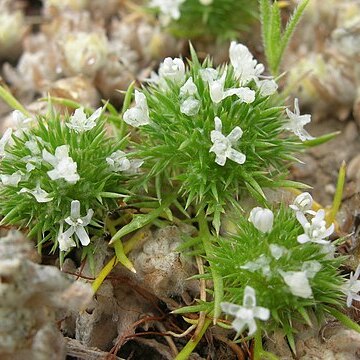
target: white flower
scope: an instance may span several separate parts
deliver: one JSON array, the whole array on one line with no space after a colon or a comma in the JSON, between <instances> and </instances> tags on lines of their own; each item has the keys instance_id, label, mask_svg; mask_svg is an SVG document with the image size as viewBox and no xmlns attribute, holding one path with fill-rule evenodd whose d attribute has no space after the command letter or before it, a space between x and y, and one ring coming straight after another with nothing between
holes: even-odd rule
<instances>
[{"instance_id":1,"label":"white flower","mask_svg":"<svg viewBox=\"0 0 360 360\"><path fill-rule=\"evenodd\" d=\"M177 20L179 19L181 14L179 9L181 5L185 0L151 0L149 6L159 8L159 9L161 13L161 17L160 18L163 25L168 25L171 20Z\"/></svg>"},{"instance_id":2,"label":"white flower","mask_svg":"<svg viewBox=\"0 0 360 360\"><path fill-rule=\"evenodd\" d=\"M48 194L45 190L41 189L40 184L36 184L38 185L34 188L36 189L31 190L27 188L23 188L18 192L21 193L28 193L34 196L37 202L42 203L44 203L52 201L54 199L51 197L49 197L49 192Z\"/></svg>"},{"instance_id":3,"label":"white flower","mask_svg":"<svg viewBox=\"0 0 360 360\"><path fill-rule=\"evenodd\" d=\"M314 139L303 127L307 124L311 122L311 115L308 114L304 115L300 115L299 105L298 100L299 99L295 98L294 103L294 112L292 112L288 109L286 109L286 112L289 119L285 125L284 124L284 129L292 132L297 136L299 137L301 141L309 140Z\"/></svg>"},{"instance_id":4,"label":"white flower","mask_svg":"<svg viewBox=\"0 0 360 360\"><path fill-rule=\"evenodd\" d=\"M21 137L23 133L30 129L34 121L33 119L28 117L18 110L14 110L12 113L12 120L14 124L15 129L14 135L18 137Z\"/></svg>"},{"instance_id":5,"label":"white flower","mask_svg":"<svg viewBox=\"0 0 360 360\"><path fill-rule=\"evenodd\" d=\"M264 69L264 65L260 63L258 64L256 59L253 58L253 56L246 46L239 44L235 42L231 42L229 51L230 61L233 67L234 67L235 75L239 80L241 85L244 85L248 83L252 80L257 80L259 76L263 73Z\"/></svg>"},{"instance_id":6,"label":"white flower","mask_svg":"<svg viewBox=\"0 0 360 360\"><path fill-rule=\"evenodd\" d=\"M0 140L0 157L4 157L5 155L5 148L8 143L11 139L12 135L12 129L10 128L8 128L3 135Z\"/></svg>"},{"instance_id":7,"label":"white flower","mask_svg":"<svg viewBox=\"0 0 360 360\"><path fill-rule=\"evenodd\" d=\"M268 276L267 277L271 275L271 271L270 266L271 259L266 256L264 254L254 261L250 261L239 267L242 269L249 270L247 271L254 272L260 270L264 276Z\"/></svg>"},{"instance_id":8,"label":"white flower","mask_svg":"<svg viewBox=\"0 0 360 360\"><path fill-rule=\"evenodd\" d=\"M343 292L347 295L347 307L351 307L353 300L358 301L360 301L360 295L357 294L360 292L360 280L358 280L360 273L360 265L358 265L354 275L351 271L350 278L345 284L343 288Z\"/></svg>"},{"instance_id":9,"label":"white flower","mask_svg":"<svg viewBox=\"0 0 360 360\"><path fill-rule=\"evenodd\" d=\"M84 111L83 107L76 109L74 113L66 124L67 127L73 130L77 133L80 133L88 131L92 129L96 126L96 121L100 116L102 112L103 108L98 108L88 119Z\"/></svg>"},{"instance_id":10,"label":"white flower","mask_svg":"<svg viewBox=\"0 0 360 360\"><path fill-rule=\"evenodd\" d=\"M25 147L29 149L31 153L31 154L36 155L40 155L41 153L41 151L39 147L37 142L34 140L28 140L30 141L26 141L24 145L25 145Z\"/></svg>"},{"instance_id":11,"label":"white flower","mask_svg":"<svg viewBox=\"0 0 360 360\"><path fill-rule=\"evenodd\" d=\"M280 259L284 254L288 253L288 249L286 247L275 244L270 244L269 246L271 254L276 260Z\"/></svg>"},{"instance_id":12,"label":"white flower","mask_svg":"<svg viewBox=\"0 0 360 360\"><path fill-rule=\"evenodd\" d=\"M269 96L273 94L277 91L278 87L277 83L274 80L270 79L264 79L266 80L262 80L256 81L257 85L259 89L260 93L261 96L265 97Z\"/></svg>"},{"instance_id":13,"label":"white flower","mask_svg":"<svg viewBox=\"0 0 360 360\"><path fill-rule=\"evenodd\" d=\"M229 89L224 91L225 82L227 74L226 69L220 79L216 80L210 80L209 82L210 96L213 102L216 104L220 103L221 101L230 96L236 95L242 102L248 103L252 103L255 99L255 92L247 87Z\"/></svg>"},{"instance_id":14,"label":"white flower","mask_svg":"<svg viewBox=\"0 0 360 360\"><path fill-rule=\"evenodd\" d=\"M218 78L219 74L217 70L212 68L206 68L204 69L200 69L199 74L203 81L208 83L209 82Z\"/></svg>"},{"instance_id":15,"label":"white flower","mask_svg":"<svg viewBox=\"0 0 360 360\"><path fill-rule=\"evenodd\" d=\"M326 229L325 212L322 208L316 212L314 217L312 218L310 223L302 212L297 212L296 216L303 228L305 233L298 236L297 241L302 244L310 242L321 244L329 244L330 241L324 239L333 234L334 228L334 224L327 228Z\"/></svg>"},{"instance_id":16,"label":"white flower","mask_svg":"<svg viewBox=\"0 0 360 360\"><path fill-rule=\"evenodd\" d=\"M136 90L135 91L135 107L132 108L127 110L124 114L123 119L126 123L134 127L137 127L149 124L150 122L148 105L147 104L146 96L142 93Z\"/></svg>"},{"instance_id":17,"label":"white flower","mask_svg":"<svg viewBox=\"0 0 360 360\"><path fill-rule=\"evenodd\" d=\"M182 59L178 58L174 58L166 57L159 67L160 86L165 89L167 89L167 85L166 80L173 82L180 85L184 83L185 79L185 65Z\"/></svg>"},{"instance_id":18,"label":"white flower","mask_svg":"<svg viewBox=\"0 0 360 360\"><path fill-rule=\"evenodd\" d=\"M61 231L58 239L60 247L60 250L65 251L70 246L75 246L70 238L75 234L79 239L82 246L86 246L90 243L90 239L85 229L85 227L89 224L94 212L91 208L87 211L87 215L85 217L81 217L80 212L80 203L77 199L71 202L71 211L70 216L65 219L65 221L70 227L64 232Z\"/></svg>"},{"instance_id":19,"label":"white flower","mask_svg":"<svg viewBox=\"0 0 360 360\"><path fill-rule=\"evenodd\" d=\"M126 154L126 153L120 150L117 150L117 151L113 153L108 157L106 158L106 162L107 162L111 170L115 172L120 172L125 171L129 173L136 173L138 169L143 163L143 161L139 160L131 160L127 159Z\"/></svg>"},{"instance_id":20,"label":"white flower","mask_svg":"<svg viewBox=\"0 0 360 360\"><path fill-rule=\"evenodd\" d=\"M68 155L69 151L69 145L63 145L56 148L55 155L50 154L45 148L42 152L43 160L51 164L55 168L47 172L48 176L53 180L62 179L74 185L80 178L77 172L77 163Z\"/></svg>"},{"instance_id":21,"label":"white flower","mask_svg":"<svg viewBox=\"0 0 360 360\"><path fill-rule=\"evenodd\" d=\"M19 182L21 181L22 176L21 172L18 171L10 175L2 174L0 176L2 182L4 186L10 186L17 187Z\"/></svg>"},{"instance_id":22,"label":"white flower","mask_svg":"<svg viewBox=\"0 0 360 360\"><path fill-rule=\"evenodd\" d=\"M199 95L198 94L198 90L194 82L193 81L192 77L189 77L189 78L185 83L180 89L180 97L185 98L191 96Z\"/></svg>"},{"instance_id":23,"label":"white flower","mask_svg":"<svg viewBox=\"0 0 360 360\"><path fill-rule=\"evenodd\" d=\"M243 164L246 160L246 156L240 152L232 148L242 136L243 133L240 127L236 127L231 131L229 135L225 137L222 133L222 123L220 118L215 117L215 130L211 131L211 140L213 145L208 152L214 152L216 155L215 161L219 166L224 166L227 158L239 164Z\"/></svg>"},{"instance_id":24,"label":"white flower","mask_svg":"<svg viewBox=\"0 0 360 360\"><path fill-rule=\"evenodd\" d=\"M255 291L252 287L246 285L244 293L243 306L238 305L226 302L222 302L221 305L222 310L227 314L235 316L235 319L232 323L232 327L236 330L239 335L247 326L249 329L249 336L253 335L256 331L257 327L255 318L265 321L269 319L270 315L269 309L262 307L256 306L256 302Z\"/></svg>"},{"instance_id":25,"label":"white flower","mask_svg":"<svg viewBox=\"0 0 360 360\"><path fill-rule=\"evenodd\" d=\"M266 233L271 232L273 225L274 216L273 212L269 209L267 209L259 207L256 207L251 210L248 220L253 224L256 229L264 233Z\"/></svg>"},{"instance_id":26,"label":"white flower","mask_svg":"<svg viewBox=\"0 0 360 360\"><path fill-rule=\"evenodd\" d=\"M181 103L180 108L181 113L182 113L188 116L193 116L197 115L200 109L201 105L200 101L196 99L193 97L189 97Z\"/></svg>"},{"instance_id":27,"label":"white flower","mask_svg":"<svg viewBox=\"0 0 360 360\"><path fill-rule=\"evenodd\" d=\"M198 90L191 76L186 82L180 89L180 97L182 100L180 106L180 111L184 114L188 116L193 116L197 115L199 111L201 106L201 102L197 99L196 100L195 96L198 96Z\"/></svg>"},{"instance_id":28,"label":"white flower","mask_svg":"<svg viewBox=\"0 0 360 360\"><path fill-rule=\"evenodd\" d=\"M307 213L313 215L317 214L316 213L316 212L311 210L312 208L313 203L313 199L311 195L307 192L303 192L305 193L302 193L296 197L293 204L289 205L290 208L298 212Z\"/></svg>"},{"instance_id":29,"label":"white flower","mask_svg":"<svg viewBox=\"0 0 360 360\"><path fill-rule=\"evenodd\" d=\"M314 260L310 260L312 261L307 261L302 264L302 270L306 275L308 279L311 279L315 277L315 276L320 270L322 266L321 265L318 261Z\"/></svg>"},{"instance_id":30,"label":"white flower","mask_svg":"<svg viewBox=\"0 0 360 360\"><path fill-rule=\"evenodd\" d=\"M287 272L281 271L279 271L284 280L285 283L289 286L290 290L291 293L296 296L303 298L311 298L312 296L312 290L307 276L305 272L303 271L296 271L298 272L291 271Z\"/></svg>"},{"instance_id":31,"label":"white flower","mask_svg":"<svg viewBox=\"0 0 360 360\"><path fill-rule=\"evenodd\" d=\"M59 246L60 251L67 251L72 247L76 247L76 244L72 237L68 235L70 229L69 229L65 232L63 232L63 222L60 227L59 233L57 239Z\"/></svg>"},{"instance_id":32,"label":"white flower","mask_svg":"<svg viewBox=\"0 0 360 360\"><path fill-rule=\"evenodd\" d=\"M199 0L202 5L207 6L211 4L212 4L213 0Z\"/></svg>"}]
</instances>

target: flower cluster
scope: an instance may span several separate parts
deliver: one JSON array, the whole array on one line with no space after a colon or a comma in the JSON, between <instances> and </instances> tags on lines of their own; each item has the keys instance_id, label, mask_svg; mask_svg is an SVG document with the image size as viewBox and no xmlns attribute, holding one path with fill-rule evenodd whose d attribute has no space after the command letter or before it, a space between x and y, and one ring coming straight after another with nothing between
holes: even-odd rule
<instances>
[{"instance_id":1,"label":"flower cluster","mask_svg":"<svg viewBox=\"0 0 360 360\"><path fill-rule=\"evenodd\" d=\"M39 243L48 240L53 241L53 251L58 247L65 252L75 246L87 247L90 243L89 232L95 232L95 226L102 223L108 211L117 207L115 198L125 191L122 187L131 173L135 173L141 162L127 158L126 154L119 149L120 145L105 133L102 107L89 116L85 113L83 108L79 108L72 115L62 119L51 111L48 116L35 119L28 118L18 111L14 111L13 115L18 124L18 129L14 132L9 128L0 140L0 175L1 213L5 216L2 222L29 228L31 236L36 236Z\"/></svg>"},{"instance_id":2,"label":"flower cluster","mask_svg":"<svg viewBox=\"0 0 360 360\"><path fill-rule=\"evenodd\" d=\"M193 38L201 36L212 36L227 39L234 38L238 33L248 29L249 25L256 19L257 13L257 5L255 1L235 0L150 0L148 7L157 9L162 25L167 26L172 33L179 37L188 38ZM197 26L192 26L197 23Z\"/></svg>"},{"instance_id":3,"label":"flower cluster","mask_svg":"<svg viewBox=\"0 0 360 360\"><path fill-rule=\"evenodd\" d=\"M214 224L218 229L220 216L226 205L233 202L244 191L259 199L264 199L263 188L269 187L286 186L283 180L286 175L287 168L295 157L296 152L303 148L301 127L305 125L299 112L289 114L288 118L282 107L276 106L273 97L277 90L277 84L273 79L263 76L264 66L256 60L246 46L232 42L229 51L230 63L214 69L209 58L201 65L192 49L192 60L187 67L181 58L166 58L159 68L158 74L153 73L146 88L135 91L135 105L124 113L123 120L138 131L141 140L134 144L139 158L145 159L144 164L146 171L140 180L141 184L151 189L152 179L156 180L163 192L171 185L171 192L177 191L185 200L186 205L193 204L201 208L205 208L208 214L214 213Z\"/></svg>"},{"instance_id":4,"label":"flower cluster","mask_svg":"<svg viewBox=\"0 0 360 360\"><path fill-rule=\"evenodd\" d=\"M348 297L348 306L353 299L358 299L359 283L357 279L360 270L346 282L338 269L344 260L341 256L334 257L334 246L326 238L333 232L333 225L328 228L322 222L322 210L309 214L314 218L304 225L299 214L308 217L312 200L310 194L304 193L299 196L291 206L293 210L283 207L274 212L269 209L253 208L247 221L241 217L236 219L237 229L236 234L227 234L216 239L208 257L213 270L217 271L224 281L224 301L221 306L224 313L235 317L232 323L233 328L239 333L249 327L249 335L253 334L258 326L265 330L272 330L281 327L287 335L294 330L290 321L309 322L309 314L314 312L321 317L327 310L328 306L342 306L344 302L344 292ZM305 231L308 241L303 241ZM256 322L256 318L267 322Z\"/></svg>"}]
</instances>

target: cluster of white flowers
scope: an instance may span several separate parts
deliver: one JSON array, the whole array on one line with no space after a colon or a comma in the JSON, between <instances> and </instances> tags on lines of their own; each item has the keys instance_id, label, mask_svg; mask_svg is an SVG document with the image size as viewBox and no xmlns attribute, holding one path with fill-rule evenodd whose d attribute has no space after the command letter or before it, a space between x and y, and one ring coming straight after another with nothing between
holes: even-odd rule
<instances>
[{"instance_id":1,"label":"cluster of white flowers","mask_svg":"<svg viewBox=\"0 0 360 360\"><path fill-rule=\"evenodd\" d=\"M32 171L43 164L50 164L53 168L46 172L50 179L54 181L62 180L71 185L76 184L80 179L78 172L78 165L69 154L70 152L70 145L64 145L58 146L55 150L55 154L51 154L46 148L49 144L46 144L43 139L29 134L28 131L35 121L16 109L12 115L17 126L16 132L11 129L7 129L0 141L0 156L3 157L7 156L6 149L7 144L14 142L13 135L24 140L24 134L27 134L28 139L24 144L31 154L20 159L26 163L26 174L21 171L17 171L12 174L0 174L0 178L3 186L18 187L22 180L28 180ZM83 246L87 246L91 242L85 228L89 224L93 214L93 210L89 209L85 217L80 217L80 203L77 199L71 202L71 209L70 216L64 219L61 223L58 238L59 247L61 251L68 251L70 247L77 246L72 236L75 234ZM103 112L103 108L98 108L91 116L87 117L83 108L78 108L65 124L72 131L81 134L91 130L96 127L96 122ZM109 170L117 172L124 171L131 173L135 173L142 164L142 161L136 160L128 160L125 153L119 150L110 155L106 160L109 166ZM18 193L33 197L39 203L47 203L53 200L52 194L42 189L39 182L38 182L35 188L21 187ZM65 231L63 231L64 224L71 226Z\"/></svg>"},{"instance_id":2,"label":"cluster of white flowers","mask_svg":"<svg viewBox=\"0 0 360 360\"><path fill-rule=\"evenodd\" d=\"M67 127L73 130L77 133L82 133L88 131L92 129L96 126L96 120L100 117L103 110L103 108L99 108L89 117L87 117L84 111L84 108L78 108L70 118L68 123L66 123Z\"/></svg>"},{"instance_id":3,"label":"cluster of white flowers","mask_svg":"<svg viewBox=\"0 0 360 360\"><path fill-rule=\"evenodd\" d=\"M117 150L117 151L113 153L108 157L106 158L106 162L107 162L111 170L111 171L118 172L136 173L143 163L143 161L138 159L130 160L126 157L126 153L120 150Z\"/></svg>"},{"instance_id":4,"label":"cluster of white flowers","mask_svg":"<svg viewBox=\"0 0 360 360\"><path fill-rule=\"evenodd\" d=\"M312 210L313 199L309 193L302 193L295 199L294 204L289 205L296 213L296 217L302 226L304 230L304 234L298 236L298 242L302 244L304 243L311 242L320 244L325 245L329 245L331 241L326 240L334 231L334 224L332 224L328 227L326 227L325 215L325 211L321 209L316 212ZM309 222L307 218L306 214L313 216Z\"/></svg>"},{"instance_id":5,"label":"cluster of white flowers","mask_svg":"<svg viewBox=\"0 0 360 360\"><path fill-rule=\"evenodd\" d=\"M48 176L53 180L63 179L70 184L74 184L81 178L77 172L77 164L69 155L69 145L63 145L55 148L55 155L53 155L44 148L42 152L43 160L48 163L52 165L54 169L47 172Z\"/></svg>"},{"instance_id":6,"label":"cluster of white flowers","mask_svg":"<svg viewBox=\"0 0 360 360\"><path fill-rule=\"evenodd\" d=\"M330 240L324 240L334 232L334 224L326 228L325 211L321 209L316 212L312 210L313 200L309 193L301 193L290 206L296 213L296 217L304 229L304 234L298 236L297 241L302 244L311 242L331 247ZM316 261L308 261L304 263L299 271L288 271L278 270L284 281L293 295L305 298L311 298L313 295L309 279L313 279L317 273L321 268L321 264ZM249 220L257 230L265 234L271 232L273 227L274 215L271 210L259 207L255 207L250 213ZM257 260L248 262L239 267L252 272L257 271L261 271L263 275L268 277L272 276L270 266L272 259L265 255L261 255ZM271 255L277 260L283 256L287 255L291 252L284 247L276 244L269 245ZM348 294L352 286L356 290L360 285L353 281L348 288ZM311 222L308 221L306 216L312 216Z\"/></svg>"},{"instance_id":7,"label":"cluster of white flowers","mask_svg":"<svg viewBox=\"0 0 360 360\"><path fill-rule=\"evenodd\" d=\"M228 97L236 95L241 102L249 104L255 101L256 92L245 85L254 80L262 96L271 96L277 89L277 85L275 81L271 79L260 80L260 75L264 70L264 66L256 61L246 46L232 42L230 48L230 60L235 72L236 77L239 81L239 87L233 88L225 89L226 81L228 74L228 66L221 72L216 69L210 68L200 69L201 80L208 85L211 99L215 106ZM186 78L186 68L182 59L168 57L160 65L158 74L153 73L149 81L158 85L163 91L167 91L171 83L180 86L179 96L180 106L180 112L188 116L194 116L198 114L201 108L201 101L197 87L192 77ZM213 144L209 150L216 154L215 161L219 166L224 166L227 158L232 160L239 164L243 164L246 160L246 156L233 148L236 143L242 136L242 131L240 127L235 127L228 136L222 135L222 123L220 117L215 117L215 129L211 133L211 140ZM149 110L145 94L135 89L135 106L125 112L123 118L126 123L134 127L138 127L150 124ZM156 6L160 6L158 1Z\"/></svg>"}]
</instances>

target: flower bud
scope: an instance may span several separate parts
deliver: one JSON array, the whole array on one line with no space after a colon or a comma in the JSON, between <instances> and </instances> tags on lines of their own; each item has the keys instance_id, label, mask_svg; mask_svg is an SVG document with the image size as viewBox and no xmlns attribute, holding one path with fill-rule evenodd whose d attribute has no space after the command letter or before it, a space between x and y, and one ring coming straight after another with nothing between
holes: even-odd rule
<instances>
[{"instance_id":1,"label":"flower bud","mask_svg":"<svg viewBox=\"0 0 360 360\"><path fill-rule=\"evenodd\" d=\"M256 229L264 233L271 232L273 226L273 222L274 216L272 211L268 209L266 209L259 207L255 207L250 213L249 220L254 226Z\"/></svg>"},{"instance_id":2,"label":"flower bud","mask_svg":"<svg viewBox=\"0 0 360 360\"><path fill-rule=\"evenodd\" d=\"M304 212L308 212L312 207L313 201L312 197L308 192L304 192L295 198L294 202L295 203L290 205L290 208L296 211Z\"/></svg>"}]
</instances>

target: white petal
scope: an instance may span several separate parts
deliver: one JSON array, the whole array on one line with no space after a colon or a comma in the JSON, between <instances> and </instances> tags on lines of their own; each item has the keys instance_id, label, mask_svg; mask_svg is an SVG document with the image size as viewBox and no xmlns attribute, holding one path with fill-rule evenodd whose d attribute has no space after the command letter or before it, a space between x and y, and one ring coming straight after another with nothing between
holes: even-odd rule
<instances>
[{"instance_id":1,"label":"white petal","mask_svg":"<svg viewBox=\"0 0 360 360\"><path fill-rule=\"evenodd\" d=\"M222 166L224 166L226 162L226 158L227 159L225 155L223 154L216 154L215 162L219 165Z\"/></svg>"},{"instance_id":2,"label":"white petal","mask_svg":"<svg viewBox=\"0 0 360 360\"><path fill-rule=\"evenodd\" d=\"M55 156L50 153L45 149L43 149L42 154L43 160L49 163L53 166L55 167L56 166L58 162Z\"/></svg>"},{"instance_id":3,"label":"white petal","mask_svg":"<svg viewBox=\"0 0 360 360\"><path fill-rule=\"evenodd\" d=\"M230 149L226 154L229 159L241 165L245 163L246 159L246 156L242 153L233 149Z\"/></svg>"},{"instance_id":4,"label":"white petal","mask_svg":"<svg viewBox=\"0 0 360 360\"><path fill-rule=\"evenodd\" d=\"M215 131L217 131L221 133L222 131L222 122L220 118L219 117L215 117L214 121L215 123Z\"/></svg>"},{"instance_id":5,"label":"white petal","mask_svg":"<svg viewBox=\"0 0 360 360\"><path fill-rule=\"evenodd\" d=\"M254 317L259 318L261 320L265 321L269 319L270 317L270 313L269 309L262 307L255 307L253 311L254 313Z\"/></svg>"},{"instance_id":6,"label":"white petal","mask_svg":"<svg viewBox=\"0 0 360 360\"><path fill-rule=\"evenodd\" d=\"M230 133L227 137L227 138L232 144L233 145L242 137L243 133L242 129L240 127L236 126Z\"/></svg>"},{"instance_id":7,"label":"white petal","mask_svg":"<svg viewBox=\"0 0 360 360\"><path fill-rule=\"evenodd\" d=\"M95 121L100 117L103 110L103 107L101 107L97 109L88 119L88 121Z\"/></svg>"},{"instance_id":8,"label":"white petal","mask_svg":"<svg viewBox=\"0 0 360 360\"><path fill-rule=\"evenodd\" d=\"M256 306L256 300L255 291L252 287L248 286L246 286L244 292L243 306L248 308Z\"/></svg>"},{"instance_id":9,"label":"white petal","mask_svg":"<svg viewBox=\"0 0 360 360\"><path fill-rule=\"evenodd\" d=\"M14 173L10 175L2 174L0 176L2 182L4 186L10 186L17 187L22 178L21 173L17 171L17 172Z\"/></svg>"},{"instance_id":10,"label":"white petal","mask_svg":"<svg viewBox=\"0 0 360 360\"><path fill-rule=\"evenodd\" d=\"M83 247L89 245L90 241L90 239L87 233L84 228L85 227L79 226L77 226L75 230L75 232L79 239Z\"/></svg>"},{"instance_id":11,"label":"white petal","mask_svg":"<svg viewBox=\"0 0 360 360\"><path fill-rule=\"evenodd\" d=\"M71 203L71 210L70 214L71 218L76 219L80 218L80 202L77 200L73 200Z\"/></svg>"},{"instance_id":12,"label":"white petal","mask_svg":"<svg viewBox=\"0 0 360 360\"><path fill-rule=\"evenodd\" d=\"M311 240L308 235L304 234L301 235L300 234L297 238L297 241L301 244L303 244L311 241Z\"/></svg>"},{"instance_id":13,"label":"white petal","mask_svg":"<svg viewBox=\"0 0 360 360\"><path fill-rule=\"evenodd\" d=\"M189 98L187 99L181 103L180 107L180 111L184 114L188 116L194 116L198 114L201 105L199 100L193 98Z\"/></svg>"},{"instance_id":14,"label":"white petal","mask_svg":"<svg viewBox=\"0 0 360 360\"><path fill-rule=\"evenodd\" d=\"M291 272L285 272L281 271L280 273L282 276L285 282L289 287L290 288L290 292L294 295L303 298L311 298L312 296L312 290L309 282L305 272L300 271L298 272L289 271Z\"/></svg>"},{"instance_id":15,"label":"white petal","mask_svg":"<svg viewBox=\"0 0 360 360\"><path fill-rule=\"evenodd\" d=\"M81 218L81 219L83 222L83 226L87 226L89 224L94 213L95 212L91 209L89 209L86 216Z\"/></svg>"},{"instance_id":16,"label":"white petal","mask_svg":"<svg viewBox=\"0 0 360 360\"><path fill-rule=\"evenodd\" d=\"M256 321L253 319L249 320L248 320L247 324L249 329L248 334L248 336L251 336L256 332L257 328Z\"/></svg>"},{"instance_id":17,"label":"white petal","mask_svg":"<svg viewBox=\"0 0 360 360\"><path fill-rule=\"evenodd\" d=\"M191 76L180 89L180 97L185 97L197 95L198 91L198 90Z\"/></svg>"},{"instance_id":18,"label":"white petal","mask_svg":"<svg viewBox=\"0 0 360 360\"><path fill-rule=\"evenodd\" d=\"M223 312L230 315L236 316L241 307L241 306L232 303L226 302L222 302L220 305Z\"/></svg>"},{"instance_id":19,"label":"white petal","mask_svg":"<svg viewBox=\"0 0 360 360\"><path fill-rule=\"evenodd\" d=\"M245 328L247 323L242 319L238 318L235 318L232 324L233 329L237 331L237 333L241 333Z\"/></svg>"},{"instance_id":20,"label":"white petal","mask_svg":"<svg viewBox=\"0 0 360 360\"><path fill-rule=\"evenodd\" d=\"M308 221L305 216L302 212L296 212L296 217L299 222L302 226L304 228L308 222Z\"/></svg>"}]
</instances>

